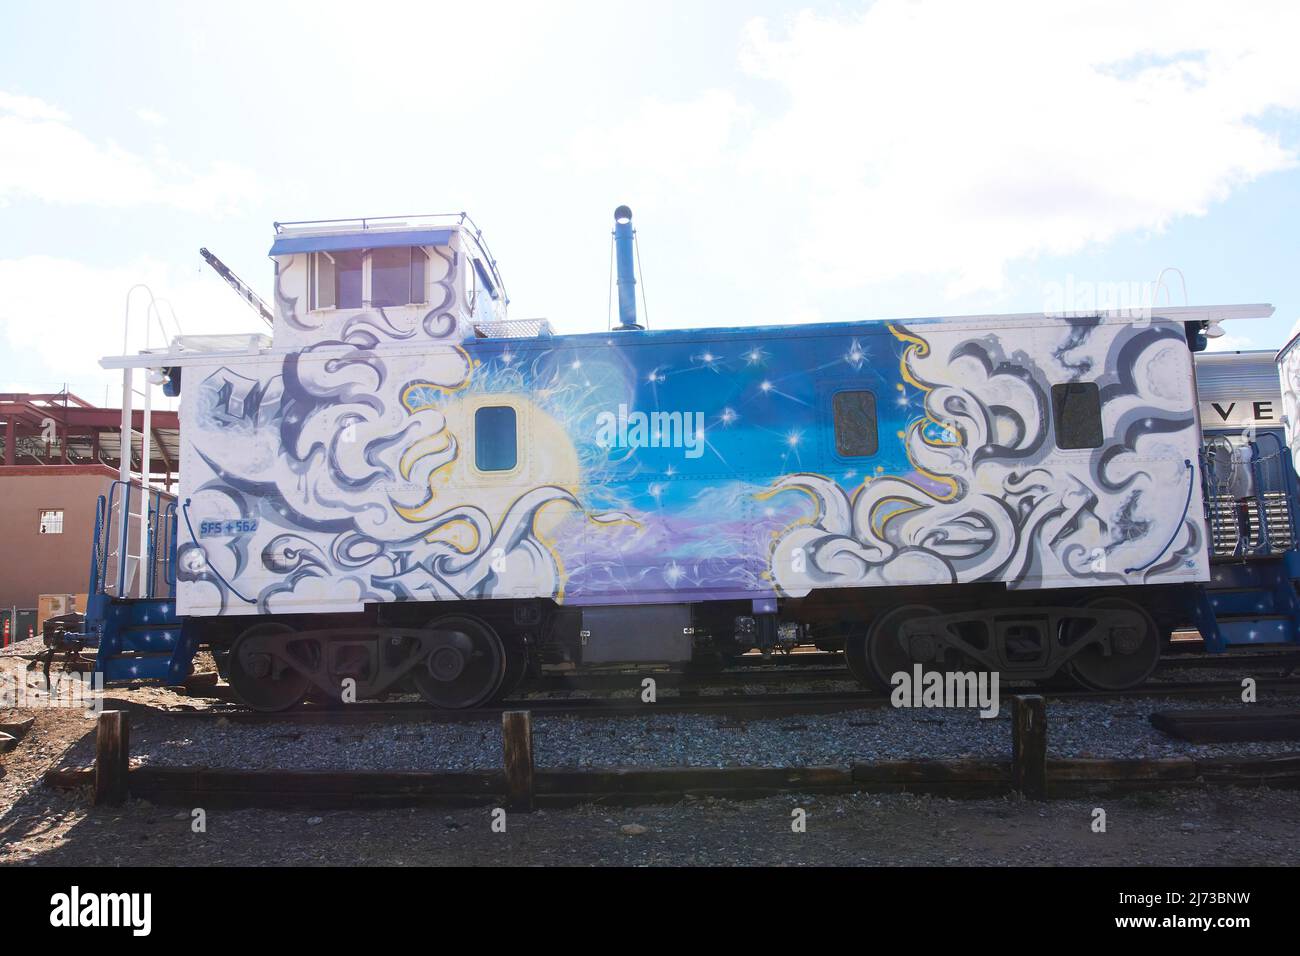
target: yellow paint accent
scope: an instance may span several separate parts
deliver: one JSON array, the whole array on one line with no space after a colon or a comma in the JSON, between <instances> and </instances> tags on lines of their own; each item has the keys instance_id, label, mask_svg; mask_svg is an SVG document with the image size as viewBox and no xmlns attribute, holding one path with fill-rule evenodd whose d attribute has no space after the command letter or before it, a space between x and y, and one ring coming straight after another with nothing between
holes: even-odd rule
<instances>
[{"instance_id":1,"label":"yellow paint accent","mask_svg":"<svg viewBox=\"0 0 1300 956\"><path fill-rule=\"evenodd\" d=\"M471 358L462 346L450 346L456 352L460 354L464 360L467 371L465 376L460 382L453 386L444 386L436 383L424 381L410 383L402 390L401 401L404 407L411 413L435 406L426 404L413 407L407 404L406 400L408 393L417 388L431 389L447 395L452 395L462 391L467 388L473 376L473 370L479 367L480 362Z\"/></svg>"},{"instance_id":2,"label":"yellow paint accent","mask_svg":"<svg viewBox=\"0 0 1300 956\"><path fill-rule=\"evenodd\" d=\"M417 461L427 455L444 451L451 446L451 437L445 428L436 434L419 439L405 449L399 461L399 471L405 480L409 480L411 471ZM440 471L448 465L445 464L436 470Z\"/></svg>"},{"instance_id":3,"label":"yellow paint accent","mask_svg":"<svg viewBox=\"0 0 1300 956\"><path fill-rule=\"evenodd\" d=\"M462 554L468 555L478 550L481 542L481 536L476 526L467 520L458 518L447 522L425 536L425 542L442 541L450 545ZM444 535L449 527L464 525L473 534L473 544L464 548L460 547L455 541Z\"/></svg>"}]
</instances>

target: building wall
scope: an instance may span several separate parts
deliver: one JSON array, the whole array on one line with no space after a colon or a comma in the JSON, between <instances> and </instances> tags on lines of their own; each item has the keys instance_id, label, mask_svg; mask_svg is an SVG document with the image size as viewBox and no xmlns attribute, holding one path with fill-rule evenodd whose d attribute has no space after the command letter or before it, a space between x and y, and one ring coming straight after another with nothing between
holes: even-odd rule
<instances>
[{"instance_id":1,"label":"building wall","mask_svg":"<svg viewBox=\"0 0 1300 956\"><path fill-rule=\"evenodd\" d=\"M45 466L41 467L0 467L0 607L35 608L40 594L80 594L87 591L91 541L93 533L96 501L116 475L110 468L96 465ZM62 534L40 534L39 511L46 509L63 509L64 517Z\"/></svg>"}]
</instances>

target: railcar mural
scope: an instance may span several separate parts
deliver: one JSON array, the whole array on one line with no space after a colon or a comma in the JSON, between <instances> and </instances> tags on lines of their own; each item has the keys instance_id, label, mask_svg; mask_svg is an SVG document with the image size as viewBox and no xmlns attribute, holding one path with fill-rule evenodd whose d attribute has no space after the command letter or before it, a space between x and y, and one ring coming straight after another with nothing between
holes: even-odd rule
<instances>
[{"instance_id":1,"label":"railcar mural","mask_svg":"<svg viewBox=\"0 0 1300 956\"><path fill-rule=\"evenodd\" d=\"M182 458L171 615L183 633L168 668L201 642L228 656L232 683L254 706L283 707L351 678L373 693L408 679L439 706L471 706L501 694L546 662L670 662L811 644L843 652L855 676L881 684L899 667L974 664L1037 680L1064 671L1089 686L1128 686L1149 674L1165 636L1197 603L1212 558L1193 355L1215 310L1169 309L1136 319L1128 314L979 316L781 326L646 330L636 320L629 211L621 206L615 226L621 323L607 332L556 335L545 322L508 321L504 285L479 233L459 221L420 226L379 220L294 224L276 228L274 339L240 347L175 348L134 362L160 371L181 394Z\"/></svg>"},{"instance_id":2,"label":"railcar mural","mask_svg":"<svg viewBox=\"0 0 1300 956\"><path fill-rule=\"evenodd\" d=\"M547 598L574 604L802 596L818 588L1001 581L1018 588L1205 579L1206 569L1199 496L1178 494L1193 487L1199 439L1188 348L1180 323L1099 323L1050 329L1021 318L994 330L951 328L942 321L642 334L634 346L609 335L469 341L452 321L442 336L421 335L374 314L354 318L339 338L259 361L187 376L184 415L193 426L184 464L189 525L181 553L181 613L359 610L367 602L461 598ZM1062 449L1062 415L1089 416L1092 432ZM1053 420L1053 388L1082 386ZM1041 342L1039 352L1006 344L1020 339ZM507 458L494 468L483 457L500 452Z\"/></svg>"}]
</instances>

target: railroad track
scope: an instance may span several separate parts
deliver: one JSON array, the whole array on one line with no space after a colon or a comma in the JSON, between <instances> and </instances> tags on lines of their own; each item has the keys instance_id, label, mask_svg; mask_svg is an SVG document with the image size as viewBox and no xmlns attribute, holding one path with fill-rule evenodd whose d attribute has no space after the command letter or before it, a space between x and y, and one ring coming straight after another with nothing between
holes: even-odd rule
<instances>
[{"instance_id":1,"label":"railroad track","mask_svg":"<svg viewBox=\"0 0 1300 956\"><path fill-rule=\"evenodd\" d=\"M1165 655L1160 661L1156 671L1183 669L1241 669L1249 667L1276 668L1283 672L1300 668L1300 651L1291 650L1274 652L1254 653L1195 654Z\"/></svg>"},{"instance_id":2,"label":"railroad track","mask_svg":"<svg viewBox=\"0 0 1300 956\"><path fill-rule=\"evenodd\" d=\"M663 715L687 713L710 714L741 720L888 708L888 696L866 690L845 692L678 695L661 697L654 703L643 703L639 697L526 698L509 700L494 706L457 711L435 710L421 700L366 701L348 705L328 706L313 704L282 712L262 713L240 705L219 705L211 708L164 710L136 705L133 709L199 720L221 720L250 724L299 723L341 724L375 722L467 723L499 719L504 710L528 710L537 715L602 717ZM1051 700L1122 700L1149 697L1237 697L1242 689L1236 680L1146 684L1126 691L1103 691L1003 688L1002 700L1018 694L1037 693ZM1257 679L1259 689L1300 691L1300 677ZM126 701L113 704L132 708Z\"/></svg>"},{"instance_id":3,"label":"railroad track","mask_svg":"<svg viewBox=\"0 0 1300 956\"><path fill-rule=\"evenodd\" d=\"M543 691L625 690L639 688L642 678L654 678L657 688L692 689L768 685L777 685L790 682L853 681L839 655L807 654L784 659L763 670L724 670L711 673L699 673L676 671L638 671L574 674L546 674L527 683L529 689ZM1242 670L1249 668L1275 669L1280 675L1292 669L1300 668L1300 651L1245 654L1190 654L1169 656L1161 660L1156 672L1196 669ZM815 658L816 667L803 662L792 667L789 662L800 657ZM827 661L839 661L838 666L827 666Z\"/></svg>"}]
</instances>

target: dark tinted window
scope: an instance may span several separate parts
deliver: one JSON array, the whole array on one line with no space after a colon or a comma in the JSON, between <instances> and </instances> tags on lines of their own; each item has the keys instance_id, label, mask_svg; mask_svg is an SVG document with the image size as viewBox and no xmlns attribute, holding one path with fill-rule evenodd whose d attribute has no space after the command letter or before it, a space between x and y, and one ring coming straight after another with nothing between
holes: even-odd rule
<instances>
[{"instance_id":1,"label":"dark tinted window","mask_svg":"<svg viewBox=\"0 0 1300 956\"><path fill-rule=\"evenodd\" d=\"M1062 449L1096 448L1103 444L1099 389L1094 382L1075 382L1052 386L1053 416L1057 446Z\"/></svg>"},{"instance_id":2,"label":"dark tinted window","mask_svg":"<svg viewBox=\"0 0 1300 956\"><path fill-rule=\"evenodd\" d=\"M513 408L506 406L486 406L478 409L475 414L475 459L477 468L481 471L509 471L517 465L516 412Z\"/></svg>"},{"instance_id":3,"label":"dark tinted window","mask_svg":"<svg viewBox=\"0 0 1300 956\"><path fill-rule=\"evenodd\" d=\"M362 304L362 269L363 255L360 250L331 253L334 260L335 290L334 306L340 309L360 309Z\"/></svg>"},{"instance_id":4,"label":"dark tinted window","mask_svg":"<svg viewBox=\"0 0 1300 956\"><path fill-rule=\"evenodd\" d=\"M868 391L841 391L833 396L833 413L836 450L839 455L847 457L857 457L873 455L878 448L877 423L874 395Z\"/></svg>"}]
</instances>

